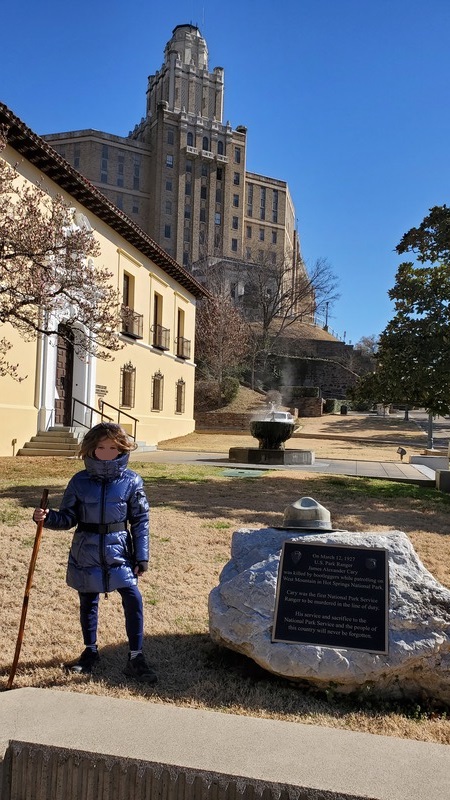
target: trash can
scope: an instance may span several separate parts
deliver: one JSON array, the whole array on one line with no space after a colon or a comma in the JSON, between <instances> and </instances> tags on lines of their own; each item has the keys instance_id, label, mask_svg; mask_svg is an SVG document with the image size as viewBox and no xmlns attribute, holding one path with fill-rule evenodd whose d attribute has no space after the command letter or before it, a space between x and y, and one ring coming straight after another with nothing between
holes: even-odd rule
<instances>
[{"instance_id":1,"label":"trash can","mask_svg":"<svg viewBox=\"0 0 450 800\"><path fill-rule=\"evenodd\" d=\"M345 405L341 405L340 412L341 415L347 415L348 407Z\"/></svg>"}]
</instances>

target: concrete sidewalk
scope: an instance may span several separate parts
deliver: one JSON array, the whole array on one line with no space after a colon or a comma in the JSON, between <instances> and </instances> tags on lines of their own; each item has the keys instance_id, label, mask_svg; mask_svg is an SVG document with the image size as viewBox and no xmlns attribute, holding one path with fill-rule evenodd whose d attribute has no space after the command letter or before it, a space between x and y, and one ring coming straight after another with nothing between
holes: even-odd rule
<instances>
[{"instance_id":1,"label":"concrete sidewalk","mask_svg":"<svg viewBox=\"0 0 450 800\"><path fill-rule=\"evenodd\" d=\"M5 752L1 800L108 800L159 797L169 800L243 800L293 798L305 800L447 800L450 796L450 748L445 745L289 722L130 700L123 700L55 690L25 688L1 694L0 768Z\"/></svg>"},{"instance_id":2,"label":"concrete sidewalk","mask_svg":"<svg viewBox=\"0 0 450 800\"><path fill-rule=\"evenodd\" d=\"M367 461L351 459L317 459L313 465L269 465L238 463L230 461L227 453L210 453L198 451L166 450L156 450L156 451L132 453L130 461L135 461L157 463L193 464L216 467L231 470L275 470L308 472L359 477L368 477L431 486L435 486L435 472L426 466L409 464L400 462Z\"/></svg>"}]
</instances>

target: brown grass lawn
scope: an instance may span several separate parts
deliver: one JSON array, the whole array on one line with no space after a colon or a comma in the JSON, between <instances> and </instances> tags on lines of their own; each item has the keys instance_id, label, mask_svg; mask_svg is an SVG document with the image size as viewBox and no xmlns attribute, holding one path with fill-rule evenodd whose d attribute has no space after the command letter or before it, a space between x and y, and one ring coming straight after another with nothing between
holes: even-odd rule
<instances>
[{"instance_id":1,"label":"brown grass lawn","mask_svg":"<svg viewBox=\"0 0 450 800\"><path fill-rule=\"evenodd\" d=\"M101 601L99 640L102 664L93 678L66 675L60 665L82 652L76 593L65 585L65 568L71 533L44 531L32 589L20 662L15 687L50 687L79 692L212 709L232 713L275 718L450 744L450 721L443 712L426 705L359 704L355 700L329 697L268 674L244 657L214 646L208 635L207 602L209 591L217 584L219 573L228 559L231 533L240 527L262 527L279 522L285 506L302 496L313 496L330 509L334 526L351 530L404 530L410 537L425 566L450 589L449 496L432 490L389 482L278 471L267 472L262 478L226 478L218 467L160 465L135 461L131 466L143 475L151 504L152 560L150 571L140 580L146 608L146 653L161 677L155 688L126 684L122 671L127 652L120 598L116 593ZM0 559L0 593L2 612L0 659L0 681L5 685L13 657L26 579L36 529L30 518L44 485L50 489L50 504L57 508L67 479L82 466L78 461L55 458L0 458L0 532L3 544ZM361 444L358 458L367 452Z\"/></svg>"}]
</instances>

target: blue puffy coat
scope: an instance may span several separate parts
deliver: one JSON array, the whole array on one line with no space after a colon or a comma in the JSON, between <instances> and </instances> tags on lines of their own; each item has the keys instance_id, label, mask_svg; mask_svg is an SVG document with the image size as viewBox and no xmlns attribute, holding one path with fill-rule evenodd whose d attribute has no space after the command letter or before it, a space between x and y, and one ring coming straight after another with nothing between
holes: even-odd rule
<instances>
[{"instance_id":1,"label":"blue puffy coat","mask_svg":"<svg viewBox=\"0 0 450 800\"><path fill-rule=\"evenodd\" d=\"M77 473L70 481L65 491L59 511L50 510L44 524L47 529L68 529L77 525L70 550L67 571L67 584L79 592L107 592L138 583L133 569L139 561L149 561L149 505L144 491L142 478L127 467L129 454L125 453L112 460L104 461L88 457L84 459L86 469ZM97 525L102 525L104 531L108 523L124 523L113 527L121 529L110 532L98 532L92 530ZM91 529L87 531L83 529L83 523ZM127 532L127 521L131 528Z\"/></svg>"}]
</instances>

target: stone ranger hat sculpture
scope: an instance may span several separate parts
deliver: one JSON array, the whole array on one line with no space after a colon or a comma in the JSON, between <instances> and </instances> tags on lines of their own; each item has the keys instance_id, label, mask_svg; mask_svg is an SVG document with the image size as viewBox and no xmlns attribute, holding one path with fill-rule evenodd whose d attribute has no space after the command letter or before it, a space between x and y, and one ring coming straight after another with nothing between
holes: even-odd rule
<instances>
[{"instance_id":1,"label":"stone ranger hat sculpture","mask_svg":"<svg viewBox=\"0 0 450 800\"><path fill-rule=\"evenodd\" d=\"M332 526L330 512L311 497L303 497L285 508L283 520L283 524L275 527L284 530L293 530L317 532L331 532L334 530Z\"/></svg>"}]
</instances>

